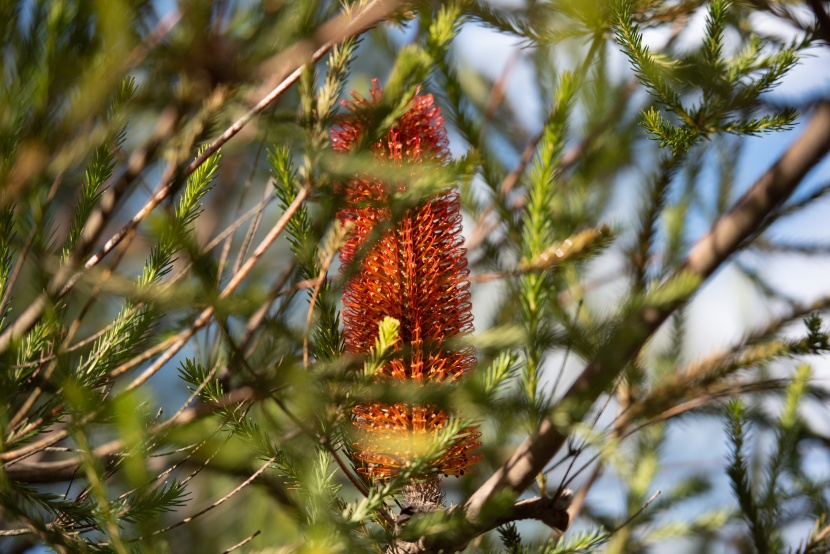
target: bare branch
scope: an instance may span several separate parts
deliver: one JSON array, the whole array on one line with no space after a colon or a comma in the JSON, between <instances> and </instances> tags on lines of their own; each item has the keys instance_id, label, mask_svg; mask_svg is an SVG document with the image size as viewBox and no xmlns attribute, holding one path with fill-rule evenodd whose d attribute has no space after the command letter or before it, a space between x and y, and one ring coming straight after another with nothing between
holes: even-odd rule
<instances>
[{"instance_id":1,"label":"bare branch","mask_svg":"<svg viewBox=\"0 0 830 554\"><path fill-rule=\"evenodd\" d=\"M252 540L262 532L258 530L240 542L228 549L222 552L222 554L228 554L239 548L243 546Z\"/></svg>"},{"instance_id":2,"label":"bare branch","mask_svg":"<svg viewBox=\"0 0 830 554\"><path fill-rule=\"evenodd\" d=\"M150 533L150 536L158 535L185 524L201 516L220 505L249 485L264 471L275 461L275 457L271 457L254 473L247 479L240 484L227 494L200 511L175 523L163 528ZM138 541L143 539L139 538L133 541Z\"/></svg>"},{"instance_id":3,"label":"bare branch","mask_svg":"<svg viewBox=\"0 0 830 554\"><path fill-rule=\"evenodd\" d=\"M644 502L640 508L620 525L611 532L611 536L629 524L641 514L650 504L654 502L661 493L661 490L657 490L651 497Z\"/></svg>"}]
</instances>

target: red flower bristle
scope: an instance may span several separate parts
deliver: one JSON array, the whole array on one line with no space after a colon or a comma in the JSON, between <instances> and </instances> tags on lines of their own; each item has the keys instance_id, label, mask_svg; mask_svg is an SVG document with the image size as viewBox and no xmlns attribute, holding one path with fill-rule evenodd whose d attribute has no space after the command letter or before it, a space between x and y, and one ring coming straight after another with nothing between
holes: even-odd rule
<instances>
[{"instance_id":1,"label":"red flower bristle","mask_svg":"<svg viewBox=\"0 0 830 554\"><path fill-rule=\"evenodd\" d=\"M467 264L461 231L460 199L457 192L448 189L423 201L406 212L394 228L382 233L362 260L358 271L346 283L343 290L343 313L345 348L348 353L366 353L374 346L380 320L388 316L400 321L398 354L379 370L378 377L421 382L453 381L474 368L476 360L473 349L446 351L445 340L473 331ZM387 477L405 466L413 453L405 444L442 427L448 416L432 408L376 405L355 407L355 424L362 432L355 457L367 464L360 471L376 479ZM383 139L372 145L373 156L388 166L403 168L405 164L444 163L449 159L448 142L443 118L431 95L414 97L410 107ZM345 204L338 214L339 220L353 223L353 231L340 253L345 268L354 261L377 225L392 220L392 195L405 189L405 181L390 184L371 177L356 177L341 187ZM353 94L354 100L342 104L348 109L332 132L333 149L340 152L350 151L370 124L371 108L381 100L383 93L375 81L368 100ZM478 446L474 428L432 464L443 474L459 475L480 457L467 452ZM422 413L433 419L421 425L419 417ZM400 446L389 451L389 440L399 442Z\"/></svg>"},{"instance_id":2,"label":"red flower bristle","mask_svg":"<svg viewBox=\"0 0 830 554\"><path fill-rule=\"evenodd\" d=\"M409 461L428 452L431 436L443 429L449 419L446 413L433 406L410 406L403 404L391 405L373 404L357 406L353 412L355 416L354 424L361 432L361 441L354 444L356 458L366 464L357 471L375 479L391 477L409 465ZM477 441L481 434L474 427L462 430L463 435L448 449L428 462L445 475L463 475L468 468L481 459L481 455L470 452L482 444Z\"/></svg>"}]
</instances>

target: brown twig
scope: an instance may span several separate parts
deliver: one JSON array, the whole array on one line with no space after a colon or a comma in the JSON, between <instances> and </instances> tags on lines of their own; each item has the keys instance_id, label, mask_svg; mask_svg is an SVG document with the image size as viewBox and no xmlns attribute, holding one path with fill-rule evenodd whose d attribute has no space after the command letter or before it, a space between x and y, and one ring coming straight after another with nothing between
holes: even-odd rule
<instances>
[{"instance_id":1,"label":"brown twig","mask_svg":"<svg viewBox=\"0 0 830 554\"><path fill-rule=\"evenodd\" d=\"M542 138L543 133L538 133L526 146L518 163L502 181L499 191L502 196L506 196L515 185L524 173L528 165L532 159L538 145ZM490 217L495 209L491 205L480 214L477 220L476 225L472 233L465 242L464 247L469 250L481 243L495 228L497 224L491 221Z\"/></svg>"},{"instance_id":2,"label":"brown twig","mask_svg":"<svg viewBox=\"0 0 830 554\"><path fill-rule=\"evenodd\" d=\"M243 540L226 550L221 553L224 554L228 554L239 548L243 546L252 540L262 532L258 530Z\"/></svg>"},{"instance_id":3,"label":"brown twig","mask_svg":"<svg viewBox=\"0 0 830 554\"><path fill-rule=\"evenodd\" d=\"M210 158L203 153L179 172L179 159L175 158L168 163L157 187L150 198L119 231L114 234L100 249L87 259L83 266L83 270L88 270L96 265L123 240L136 229L141 222L159 205L176 190L178 186ZM204 111L208 114L218 112L228 94L227 90L223 87L217 87L204 102ZM60 292L61 297L67 293L84 272L79 270L69 279ZM191 145L197 133L192 132L190 138ZM200 121L199 129L203 128L204 121ZM218 151L219 145L212 152ZM211 146L218 144L216 140ZM174 153L179 156L178 152Z\"/></svg>"},{"instance_id":4,"label":"brown twig","mask_svg":"<svg viewBox=\"0 0 830 554\"><path fill-rule=\"evenodd\" d=\"M827 540L830 535L830 525L827 525L820 531L810 540L809 545L817 546L823 541ZM809 548L805 551L809 552Z\"/></svg>"},{"instance_id":5,"label":"brown twig","mask_svg":"<svg viewBox=\"0 0 830 554\"><path fill-rule=\"evenodd\" d=\"M661 490L657 490L650 498L646 500L638 510L612 531L611 531L610 535L613 535L629 524L635 519L644 511L647 509L650 504L654 502L661 493Z\"/></svg>"},{"instance_id":6,"label":"brown twig","mask_svg":"<svg viewBox=\"0 0 830 554\"><path fill-rule=\"evenodd\" d=\"M479 142L484 135L487 126L492 120L498 107L503 103L505 96L506 86L510 76L522 56L522 49L516 49L506 63L504 68L498 78L493 85L488 96L484 106L483 120L479 134Z\"/></svg>"},{"instance_id":7,"label":"brown twig","mask_svg":"<svg viewBox=\"0 0 830 554\"><path fill-rule=\"evenodd\" d=\"M260 203L260 208L255 215L239 249L237 257L232 270L234 272L238 271L242 264L260 224L265 205L265 200L273 193L270 180L263 191L263 197Z\"/></svg>"},{"instance_id":8,"label":"brown twig","mask_svg":"<svg viewBox=\"0 0 830 554\"><path fill-rule=\"evenodd\" d=\"M494 523L493 528L510 522L531 519L541 521L561 534L568 529L570 521L568 513L568 508L572 500L573 493L566 488L560 494L550 497L536 497L517 502L510 513L502 516Z\"/></svg>"},{"instance_id":9,"label":"brown twig","mask_svg":"<svg viewBox=\"0 0 830 554\"><path fill-rule=\"evenodd\" d=\"M152 532L147 536L156 536L171 530L187 523L201 516L222 504L246 487L263 472L275 461L276 457L271 457L254 473L247 479L240 484L227 494L200 511L194 514L166 527ZM139 537L129 542L137 542L142 540L147 537Z\"/></svg>"},{"instance_id":10,"label":"brown twig","mask_svg":"<svg viewBox=\"0 0 830 554\"><path fill-rule=\"evenodd\" d=\"M568 508L568 514L570 521L574 521L578 517L585 505L588 494L593 486L602 474L603 466L601 463L597 463L587 481L580 486L579 490L575 493L571 504Z\"/></svg>"}]
</instances>

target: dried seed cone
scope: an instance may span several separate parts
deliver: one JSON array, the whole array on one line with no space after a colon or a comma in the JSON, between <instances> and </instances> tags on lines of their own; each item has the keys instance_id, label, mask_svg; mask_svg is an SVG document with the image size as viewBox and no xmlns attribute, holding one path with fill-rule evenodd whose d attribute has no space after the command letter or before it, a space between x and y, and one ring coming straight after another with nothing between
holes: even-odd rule
<instances>
[{"instance_id":1,"label":"dried seed cone","mask_svg":"<svg viewBox=\"0 0 830 554\"><path fill-rule=\"evenodd\" d=\"M387 316L400 320L398 354L380 370L378 377L406 381L442 383L455 380L474 368L476 359L472 349L447 350L446 340L473 331L467 264L461 231L460 201L457 192L449 189L423 201L407 211L394 227L384 231L361 260L359 269L343 288L344 339L347 353L367 353L374 345L380 321ZM408 445L423 444L423 438L441 429L449 416L433 407L375 405L355 407L355 424L361 431L355 457L365 463L361 471L376 480L396 474L418 452ZM411 107L383 139L372 145L372 152L381 164L404 170L414 164L446 162L449 156L447 136L441 113L430 94L415 97ZM394 193L405 190L405 179L395 184L368 177L355 177L341 188L346 204L337 217L353 224L353 232L341 252L341 261L346 268L356 260L378 224L392 220L391 200ZM333 149L340 152L350 152L370 124L371 106L381 100L382 92L375 81L369 100L355 96L353 101L343 103L347 110L332 133ZM464 436L433 464L439 473L459 475L481 457L468 451L480 445L476 440L480 433L469 428Z\"/></svg>"}]
</instances>

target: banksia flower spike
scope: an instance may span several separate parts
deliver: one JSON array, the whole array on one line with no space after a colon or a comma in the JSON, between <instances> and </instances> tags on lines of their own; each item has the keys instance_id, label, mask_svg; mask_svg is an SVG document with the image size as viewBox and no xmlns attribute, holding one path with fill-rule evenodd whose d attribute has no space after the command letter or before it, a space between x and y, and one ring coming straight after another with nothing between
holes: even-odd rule
<instances>
[{"instance_id":1,"label":"banksia flower spike","mask_svg":"<svg viewBox=\"0 0 830 554\"><path fill-rule=\"evenodd\" d=\"M353 262L361 264L343 288L343 313L345 348L348 353L365 354L374 346L380 322L387 316L399 320L398 353L377 372L378 379L442 383L456 380L474 368L476 360L472 349L447 350L445 340L473 331L467 263L462 243L459 193L449 188L424 200L404 213L396 225L373 237L374 227L393 218L391 203L394 193L405 191L406 182L390 183L370 177L357 177L342 186L345 204L338 217L353 224L353 232L340 253L344 269ZM361 437L355 445L355 457L365 464L359 471L376 480L395 475L417 455L424 441L446 426L451 416L434 406L372 404L356 406L353 413ZM445 164L449 156L447 136L442 116L431 95L415 96L411 106L382 139L371 145L373 156L384 166L403 169L410 164ZM367 131L372 106L380 101L383 95L375 80L369 100L354 96L331 135L334 151L349 152ZM467 429L465 434L429 464L440 474L460 475L481 456L469 452L480 445L476 429ZM361 260L356 259L370 236L374 242Z\"/></svg>"}]
</instances>

